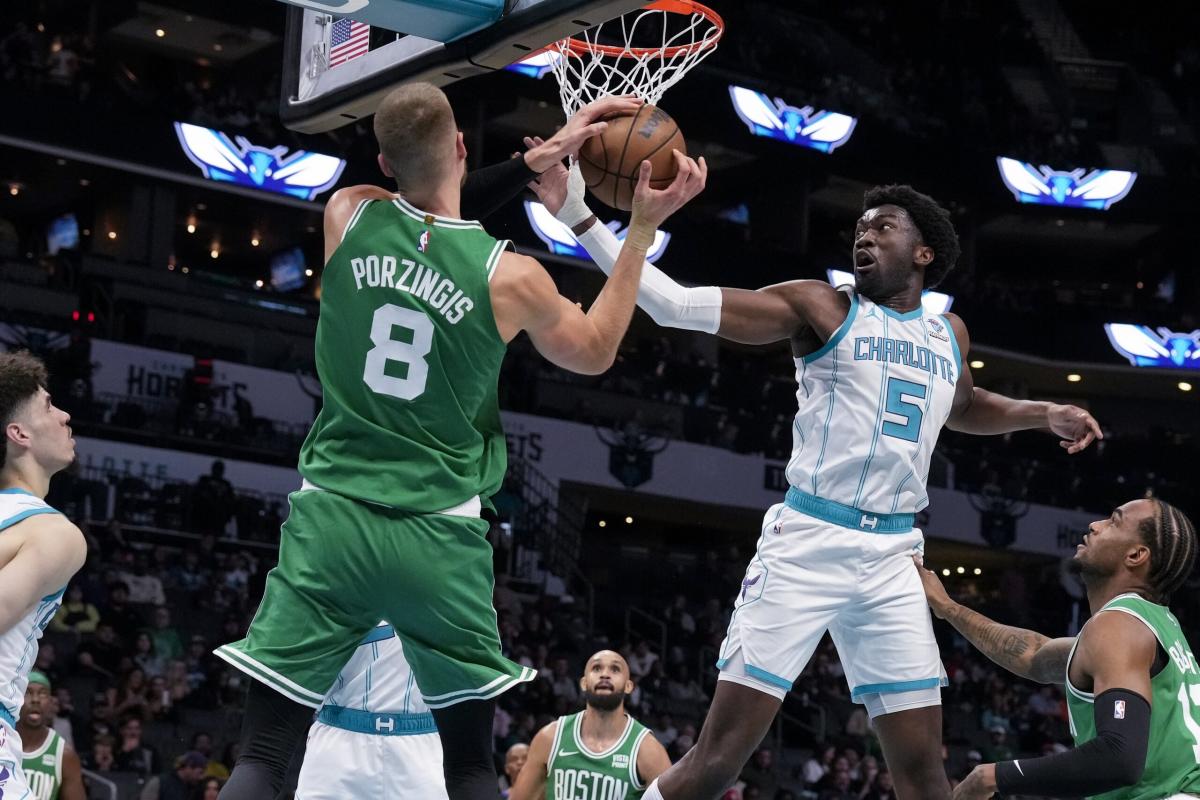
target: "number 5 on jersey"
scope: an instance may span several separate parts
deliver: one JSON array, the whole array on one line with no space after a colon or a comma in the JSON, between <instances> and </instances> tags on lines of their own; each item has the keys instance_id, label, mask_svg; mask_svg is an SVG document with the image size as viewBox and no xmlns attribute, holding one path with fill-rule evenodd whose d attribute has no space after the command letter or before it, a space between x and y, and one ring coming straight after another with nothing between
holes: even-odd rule
<instances>
[{"instance_id":1,"label":"number 5 on jersey","mask_svg":"<svg viewBox=\"0 0 1200 800\"><path fill-rule=\"evenodd\" d=\"M903 424L888 419L882 423L882 434L913 442L918 442L924 413L921 407L910 399L923 400L927 397L928 386L897 378L889 378L887 382L885 412L904 419Z\"/></svg>"},{"instance_id":2,"label":"number 5 on jersey","mask_svg":"<svg viewBox=\"0 0 1200 800\"><path fill-rule=\"evenodd\" d=\"M404 400L412 400L424 393L428 376L428 363L425 359L432 347L434 327L427 314L392 304L385 304L377 309L373 316L370 337L374 347L367 353L363 377L364 382L374 392ZM405 365L403 378L388 373L388 361ZM407 342L393 337L394 328L409 332L412 340Z\"/></svg>"}]
</instances>

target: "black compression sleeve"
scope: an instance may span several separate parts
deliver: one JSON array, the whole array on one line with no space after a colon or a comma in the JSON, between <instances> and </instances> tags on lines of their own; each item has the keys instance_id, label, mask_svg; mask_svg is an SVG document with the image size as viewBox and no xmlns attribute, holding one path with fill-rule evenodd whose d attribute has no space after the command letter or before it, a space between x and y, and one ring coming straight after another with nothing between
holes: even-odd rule
<instances>
[{"instance_id":1,"label":"black compression sleeve","mask_svg":"<svg viewBox=\"0 0 1200 800\"><path fill-rule=\"evenodd\" d=\"M997 790L1004 795L1013 794L1047 796L1091 796L1136 784L1144 772L1149 739L1151 707L1148 701L1140 695L1125 689L1110 689L1095 698L1094 713L1097 736L1083 745L1064 753L1040 758L1001 762L996 765Z\"/></svg>"},{"instance_id":2,"label":"black compression sleeve","mask_svg":"<svg viewBox=\"0 0 1200 800\"><path fill-rule=\"evenodd\" d=\"M523 156L517 156L500 163L469 172L461 194L461 211L464 219L481 219L488 216L520 193L528 183L538 176L526 164Z\"/></svg>"}]
</instances>

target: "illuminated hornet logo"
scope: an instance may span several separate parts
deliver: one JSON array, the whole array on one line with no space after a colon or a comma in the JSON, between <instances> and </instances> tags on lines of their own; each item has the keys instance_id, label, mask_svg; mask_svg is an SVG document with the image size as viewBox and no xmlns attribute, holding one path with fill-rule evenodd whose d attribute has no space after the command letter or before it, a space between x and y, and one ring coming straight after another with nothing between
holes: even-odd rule
<instances>
[{"instance_id":1,"label":"illuminated hornet logo","mask_svg":"<svg viewBox=\"0 0 1200 800\"><path fill-rule=\"evenodd\" d=\"M332 156L300 150L289 155L285 146L270 148L254 145L241 136L232 141L225 133L192 124L176 122L175 129L185 154L202 172L206 178L311 200L319 194L333 186L341 175L346 162Z\"/></svg>"},{"instance_id":2,"label":"illuminated hornet logo","mask_svg":"<svg viewBox=\"0 0 1200 800\"><path fill-rule=\"evenodd\" d=\"M766 94L741 87L730 85L729 90L735 110L754 135L771 138L827 153L831 153L849 140L857 124L856 118L830 111L815 112L811 106L796 108L778 98L772 99Z\"/></svg>"},{"instance_id":3,"label":"illuminated hornet logo","mask_svg":"<svg viewBox=\"0 0 1200 800\"><path fill-rule=\"evenodd\" d=\"M555 66L564 56L556 50L548 49L508 65L505 69L531 78L540 79L553 70Z\"/></svg>"},{"instance_id":4,"label":"illuminated hornet logo","mask_svg":"<svg viewBox=\"0 0 1200 800\"><path fill-rule=\"evenodd\" d=\"M525 211L535 234L545 243L551 253L585 259L591 259L584 247L577 242L569 227L555 218L541 203L533 201L524 201ZM670 234L660 230L656 230L653 243L647 253L646 259L652 263L656 262L665 251L670 239ZM613 221L606 224L620 240L624 240L628 228L622 230L618 222Z\"/></svg>"},{"instance_id":5,"label":"illuminated hornet logo","mask_svg":"<svg viewBox=\"0 0 1200 800\"><path fill-rule=\"evenodd\" d=\"M1151 366L1176 369L1200 369L1200 330L1185 333L1173 332L1164 327L1158 328L1156 332L1143 325L1109 323L1104 326L1113 348L1135 366Z\"/></svg>"},{"instance_id":6,"label":"illuminated hornet logo","mask_svg":"<svg viewBox=\"0 0 1200 800\"><path fill-rule=\"evenodd\" d=\"M1129 194L1138 173L1118 170L1099 169L1088 172L1081 168L1070 171L1058 171L1044 165L1039 167L1010 158L997 157L1001 178L1020 203L1027 203L1106 210Z\"/></svg>"}]
</instances>

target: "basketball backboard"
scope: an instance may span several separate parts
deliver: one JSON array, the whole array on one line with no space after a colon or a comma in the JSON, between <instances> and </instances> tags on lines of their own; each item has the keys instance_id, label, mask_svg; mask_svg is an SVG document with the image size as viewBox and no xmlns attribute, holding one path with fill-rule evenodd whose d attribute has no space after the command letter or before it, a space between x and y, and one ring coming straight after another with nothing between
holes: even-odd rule
<instances>
[{"instance_id":1,"label":"basketball backboard","mask_svg":"<svg viewBox=\"0 0 1200 800\"><path fill-rule=\"evenodd\" d=\"M372 115L382 99L397 83L422 79L440 85L498 70L550 44L642 7L647 0L515 0L497 21L480 30L448 42L374 29L349 18L339 18L307 8L288 7L279 117L287 128L307 133L324 132Z\"/></svg>"}]
</instances>

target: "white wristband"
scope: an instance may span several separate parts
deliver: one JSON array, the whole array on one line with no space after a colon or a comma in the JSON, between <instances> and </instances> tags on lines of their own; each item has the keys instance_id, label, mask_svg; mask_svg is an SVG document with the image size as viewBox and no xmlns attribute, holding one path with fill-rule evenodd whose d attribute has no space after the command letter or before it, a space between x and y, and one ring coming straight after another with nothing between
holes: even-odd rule
<instances>
[{"instance_id":1,"label":"white wristband","mask_svg":"<svg viewBox=\"0 0 1200 800\"><path fill-rule=\"evenodd\" d=\"M585 195L586 186L577 162L570 165L568 184L568 189L565 202L555 217L572 229L586 220L593 214L586 204Z\"/></svg>"},{"instance_id":2,"label":"white wristband","mask_svg":"<svg viewBox=\"0 0 1200 800\"><path fill-rule=\"evenodd\" d=\"M721 288L713 286L689 288L681 285L648 262L644 265L636 303L660 326L714 333L720 328L722 296ZM576 238L605 274L610 275L623 244L610 229L598 221Z\"/></svg>"}]
</instances>

